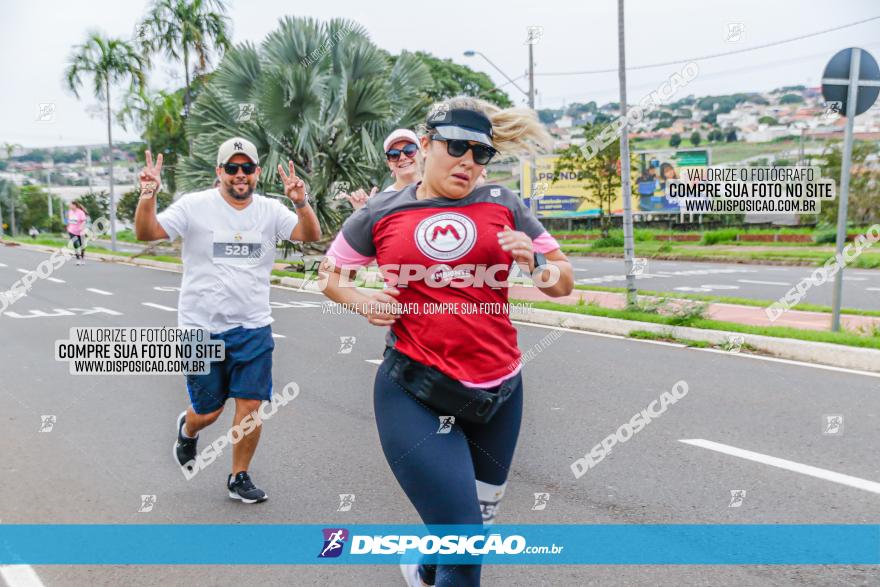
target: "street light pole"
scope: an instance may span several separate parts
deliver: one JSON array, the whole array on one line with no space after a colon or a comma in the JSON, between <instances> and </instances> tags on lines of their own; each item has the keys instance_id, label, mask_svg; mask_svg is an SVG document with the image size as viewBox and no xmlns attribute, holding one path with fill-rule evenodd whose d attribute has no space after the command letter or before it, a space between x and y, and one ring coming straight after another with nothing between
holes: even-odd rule
<instances>
[{"instance_id":1,"label":"street light pole","mask_svg":"<svg viewBox=\"0 0 880 587\"><path fill-rule=\"evenodd\" d=\"M530 109L534 110L535 105L534 70L534 63L533 48L534 44L530 38L528 43L529 57L529 68L528 72L529 82L528 100ZM534 155L530 154L529 160L531 185L529 186L530 190L530 208L533 215L537 217L537 201L534 186L536 183L536 168Z\"/></svg>"},{"instance_id":2,"label":"street light pole","mask_svg":"<svg viewBox=\"0 0 880 587\"><path fill-rule=\"evenodd\" d=\"M524 90L511 78L484 54L478 51L472 50L465 50L464 55L468 57L472 57L478 55L484 59L510 83L522 93L528 97L528 103L530 108L534 111L535 103L534 72L533 45L531 35L527 42L529 49L529 88L528 93ZM537 203L534 197L534 190L532 186L535 182L535 159L533 155L529 155L529 161L530 183L529 189L531 189L530 202L530 208L533 214L537 215ZM526 186L522 180L520 182L522 192L521 197L525 197Z\"/></svg>"},{"instance_id":3,"label":"street light pole","mask_svg":"<svg viewBox=\"0 0 880 587\"><path fill-rule=\"evenodd\" d=\"M524 90L511 78L493 62L484 54L481 52L473 50L468 50L464 52L464 56L471 57L478 55L484 59L510 83L526 96L530 94Z\"/></svg>"},{"instance_id":4,"label":"street light pole","mask_svg":"<svg viewBox=\"0 0 880 587\"><path fill-rule=\"evenodd\" d=\"M631 307L637 305L637 298L633 268L634 247L632 213L630 157L628 139L628 131L625 56L624 11L624 0L618 0L618 39L620 96L621 118L623 122L620 140L620 165L622 197L624 210L623 221L625 266L626 270L627 306Z\"/></svg>"}]
</instances>

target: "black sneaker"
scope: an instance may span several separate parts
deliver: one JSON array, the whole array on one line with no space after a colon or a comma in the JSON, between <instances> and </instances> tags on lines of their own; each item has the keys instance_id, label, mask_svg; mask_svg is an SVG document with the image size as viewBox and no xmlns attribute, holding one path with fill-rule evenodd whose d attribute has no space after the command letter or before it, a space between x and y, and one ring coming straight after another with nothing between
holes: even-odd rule
<instances>
[{"instance_id":1,"label":"black sneaker","mask_svg":"<svg viewBox=\"0 0 880 587\"><path fill-rule=\"evenodd\" d=\"M177 439L174 445L173 450L175 461L182 467L186 468L189 472L193 471L197 454L197 442L198 438L187 438L183 436L182 431L185 422L186 410L184 410L179 416L177 420Z\"/></svg>"},{"instance_id":2,"label":"black sneaker","mask_svg":"<svg viewBox=\"0 0 880 587\"><path fill-rule=\"evenodd\" d=\"M268 499L266 493L254 485L246 471L241 471L236 474L233 481L233 476L230 474L227 481L227 486L230 498L240 500L244 503L257 503L262 502Z\"/></svg>"}]
</instances>

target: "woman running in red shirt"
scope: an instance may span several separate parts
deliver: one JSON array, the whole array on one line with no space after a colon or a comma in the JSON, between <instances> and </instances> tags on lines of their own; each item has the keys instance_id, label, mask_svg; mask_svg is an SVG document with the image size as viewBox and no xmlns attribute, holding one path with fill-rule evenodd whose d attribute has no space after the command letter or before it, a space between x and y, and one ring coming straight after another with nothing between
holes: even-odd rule
<instances>
[{"instance_id":1,"label":"woman running in red shirt","mask_svg":"<svg viewBox=\"0 0 880 587\"><path fill-rule=\"evenodd\" d=\"M518 435L522 411L522 377L517 335L508 315L506 280L512 261L529 271L547 296L567 296L573 288L572 268L557 244L517 195L502 186L487 184L475 187L486 165L497 152L517 152L550 141L533 110L522 108L501 109L481 100L461 96L436 105L427 119L427 132L420 140L425 164L423 180L399 191L378 193L348 219L327 254L322 273L325 296L355 309L373 324L391 327L387 336L385 358L375 378L374 402L378 431L387 462L425 524L491 524L504 491ZM409 585L479 586L480 565L401 565ZM363 267L375 259L391 287L367 295L340 282L340 273Z\"/></svg>"}]
</instances>

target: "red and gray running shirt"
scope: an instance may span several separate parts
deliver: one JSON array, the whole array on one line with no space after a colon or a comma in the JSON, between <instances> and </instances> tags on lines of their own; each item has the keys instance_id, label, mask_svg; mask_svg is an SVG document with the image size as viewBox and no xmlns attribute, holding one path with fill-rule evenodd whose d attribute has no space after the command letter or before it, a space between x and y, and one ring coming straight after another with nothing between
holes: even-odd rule
<instances>
[{"instance_id":1,"label":"red and gray running shirt","mask_svg":"<svg viewBox=\"0 0 880 587\"><path fill-rule=\"evenodd\" d=\"M452 269L454 275L460 265L473 276L477 266L496 267L495 280L502 283L507 279L513 257L499 245L497 235L506 226L532 237L534 251L545 253L558 249L559 245L518 197L506 187L488 184L478 187L462 199L437 198L417 200L416 191L419 184L412 184L400 191L379 193L367 200L367 204L347 219L327 254L337 267L358 268L376 261L379 266L395 266L391 273L398 275L397 265L412 264L425 267L429 276ZM411 279L401 288L397 300L405 310L391 328L390 339L395 349L414 360L435 368L466 385L477 387L493 387L520 371L520 357L516 332L506 311L508 292L506 287L477 286L453 287L469 281L447 277L445 286L432 287L423 279Z\"/></svg>"}]
</instances>

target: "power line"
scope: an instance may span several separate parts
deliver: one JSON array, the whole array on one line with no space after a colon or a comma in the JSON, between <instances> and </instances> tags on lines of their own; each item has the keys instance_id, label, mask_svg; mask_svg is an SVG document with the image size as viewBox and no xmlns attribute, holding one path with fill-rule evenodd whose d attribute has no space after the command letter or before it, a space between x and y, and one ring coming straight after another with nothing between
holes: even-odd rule
<instances>
[{"instance_id":1,"label":"power line","mask_svg":"<svg viewBox=\"0 0 880 587\"><path fill-rule=\"evenodd\" d=\"M794 59L784 59L753 65L711 73L700 73L700 80L729 76L740 75L744 72L751 71L775 68L782 64L797 63L827 56L827 52L815 53L798 57ZM585 95L584 91L576 94L569 94L562 96L544 96L543 99L550 101L568 100L581 98ZM590 94L595 95L600 95L615 92L619 89L615 87L609 87L600 89L590 88ZM638 90L644 88L652 88L656 87L656 82L646 82L629 87ZM871 48L880 46L880 43L871 43L867 44L863 44L861 48ZM744 91L740 93L750 93L753 91ZM761 92L755 90L756 94Z\"/></svg>"},{"instance_id":2,"label":"power line","mask_svg":"<svg viewBox=\"0 0 880 587\"><path fill-rule=\"evenodd\" d=\"M752 47L719 53L711 54L692 58L629 67L625 68L630 71L660 67L710 59L749 52L805 39L854 26L875 20L880 19L880 16L875 16L866 19L819 31L786 39ZM535 73L536 76L555 76L586 75L610 73L618 73L618 67L599 70L575 71L569 72Z\"/></svg>"}]
</instances>

